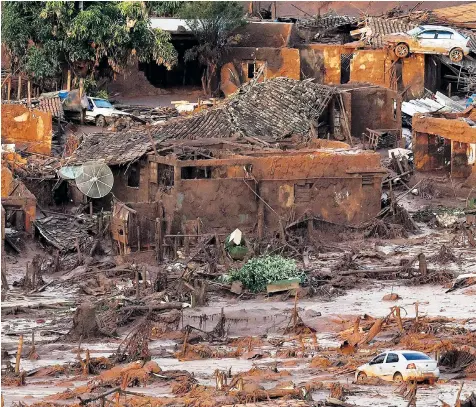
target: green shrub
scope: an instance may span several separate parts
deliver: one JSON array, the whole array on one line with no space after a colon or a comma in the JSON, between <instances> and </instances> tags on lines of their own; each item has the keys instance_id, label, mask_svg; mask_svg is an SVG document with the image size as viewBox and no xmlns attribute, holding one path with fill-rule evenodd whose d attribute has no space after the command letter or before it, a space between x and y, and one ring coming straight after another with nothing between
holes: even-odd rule
<instances>
[{"instance_id":1,"label":"green shrub","mask_svg":"<svg viewBox=\"0 0 476 407\"><path fill-rule=\"evenodd\" d=\"M243 285L253 292L258 292L265 291L267 284L277 281L291 278L302 277L302 273L298 268L294 260L284 258L278 255L268 255L264 256L256 257L247 261L240 269L231 271L230 276L231 281L240 280L243 284Z\"/></svg>"}]
</instances>

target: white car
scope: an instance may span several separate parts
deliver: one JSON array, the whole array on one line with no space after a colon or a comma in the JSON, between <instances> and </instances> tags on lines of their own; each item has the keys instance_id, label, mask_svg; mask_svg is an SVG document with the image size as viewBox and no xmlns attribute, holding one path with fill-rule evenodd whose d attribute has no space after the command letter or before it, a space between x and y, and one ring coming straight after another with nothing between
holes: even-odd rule
<instances>
[{"instance_id":1,"label":"white car","mask_svg":"<svg viewBox=\"0 0 476 407\"><path fill-rule=\"evenodd\" d=\"M88 107L85 116L85 120L89 122L93 122L99 127L104 127L112 118L116 118L120 116L131 116L130 114L119 110L114 108L114 106L108 101L104 99L91 97L87 97L88 103Z\"/></svg>"},{"instance_id":2,"label":"white car","mask_svg":"<svg viewBox=\"0 0 476 407\"><path fill-rule=\"evenodd\" d=\"M405 33L398 33L383 35L383 41L388 45L393 46L395 55L400 58L405 58L411 53L422 53L446 55L454 62L460 62L470 51L469 44L470 38L451 28L441 26L423 25L415 28Z\"/></svg>"},{"instance_id":3,"label":"white car","mask_svg":"<svg viewBox=\"0 0 476 407\"><path fill-rule=\"evenodd\" d=\"M409 380L437 382L440 372L436 361L424 353L410 350L396 350L379 354L368 363L357 368L355 375L356 382L362 381L367 377L378 377L384 380L397 382L398 383Z\"/></svg>"}]
</instances>

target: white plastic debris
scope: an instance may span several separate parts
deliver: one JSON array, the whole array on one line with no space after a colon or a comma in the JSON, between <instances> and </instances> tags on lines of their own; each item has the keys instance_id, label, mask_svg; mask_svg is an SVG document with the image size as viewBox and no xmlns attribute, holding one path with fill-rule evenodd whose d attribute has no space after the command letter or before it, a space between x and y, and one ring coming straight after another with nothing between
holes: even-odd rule
<instances>
[{"instance_id":1,"label":"white plastic debris","mask_svg":"<svg viewBox=\"0 0 476 407\"><path fill-rule=\"evenodd\" d=\"M239 229L235 229L230 236L229 240L230 242L233 241L235 245L239 245L241 242L242 237L242 233Z\"/></svg>"},{"instance_id":2,"label":"white plastic debris","mask_svg":"<svg viewBox=\"0 0 476 407\"><path fill-rule=\"evenodd\" d=\"M457 222L458 218L457 216L452 214L447 213L443 213L441 214L437 214L436 217L439 226L447 228L451 227Z\"/></svg>"}]
</instances>

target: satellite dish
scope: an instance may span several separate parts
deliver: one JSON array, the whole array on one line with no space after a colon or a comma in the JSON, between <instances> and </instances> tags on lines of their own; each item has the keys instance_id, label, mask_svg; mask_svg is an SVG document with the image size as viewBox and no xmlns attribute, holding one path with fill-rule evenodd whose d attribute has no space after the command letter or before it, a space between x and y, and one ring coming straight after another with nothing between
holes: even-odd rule
<instances>
[{"instance_id":1,"label":"satellite dish","mask_svg":"<svg viewBox=\"0 0 476 407\"><path fill-rule=\"evenodd\" d=\"M58 173L61 178L71 180L75 179L81 174L82 170L82 166L64 166L58 170Z\"/></svg>"},{"instance_id":2,"label":"satellite dish","mask_svg":"<svg viewBox=\"0 0 476 407\"><path fill-rule=\"evenodd\" d=\"M85 195L92 198L100 198L106 196L111 191L114 180L111 169L104 163L97 163L93 164L89 164L81 166L82 171L75 180L77 188Z\"/></svg>"}]
</instances>

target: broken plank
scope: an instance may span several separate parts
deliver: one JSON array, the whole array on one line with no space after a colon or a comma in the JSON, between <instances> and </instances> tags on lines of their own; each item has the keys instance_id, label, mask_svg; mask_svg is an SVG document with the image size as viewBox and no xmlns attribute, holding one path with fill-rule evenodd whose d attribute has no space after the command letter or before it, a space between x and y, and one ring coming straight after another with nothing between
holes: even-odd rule
<instances>
[{"instance_id":1,"label":"broken plank","mask_svg":"<svg viewBox=\"0 0 476 407\"><path fill-rule=\"evenodd\" d=\"M267 293L271 293L278 292L287 291L300 288L300 280L299 278L295 278L293 279L289 279L276 281L267 285Z\"/></svg>"},{"instance_id":2,"label":"broken plank","mask_svg":"<svg viewBox=\"0 0 476 407\"><path fill-rule=\"evenodd\" d=\"M376 269L360 270L349 270L343 271L339 273L340 275L359 274L369 274L376 273L374 274L383 273L393 273L402 271L402 266L397 266L399 267L385 267Z\"/></svg>"},{"instance_id":3,"label":"broken plank","mask_svg":"<svg viewBox=\"0 0 476 407\"><path fill-rule=\"evenodd\" d=\"M10 238L9 236L5 235L5 242L9 244L17 253L20 253L21 251L13 242Z\"/></svg>"},{"instance_id":4,"label":"broken plank","mask_svg":"<svg viewBox=\"0 0 476 407\"><path fill-rule=\"evenodd\" d=\"M150 311L177 309L182 309L184 305L184 303L178 302L172 302L170 303L158 304L147 306L129 306L123 307L120 309L125 311L132 310L145 310L143 311L152 310Z\"/></svg>"}]
</instances>

